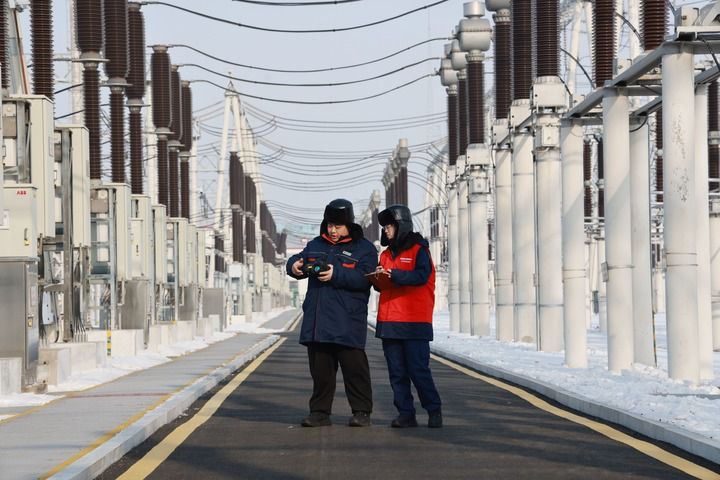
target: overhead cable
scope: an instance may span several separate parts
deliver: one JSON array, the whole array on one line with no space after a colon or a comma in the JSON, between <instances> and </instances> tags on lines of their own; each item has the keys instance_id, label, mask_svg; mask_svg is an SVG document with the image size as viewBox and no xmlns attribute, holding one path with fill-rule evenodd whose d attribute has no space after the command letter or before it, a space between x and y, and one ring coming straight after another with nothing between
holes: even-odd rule
<instances>
[{"instance_id":1,"label":"overhead cable","mask_svg":"<svg viewBox=\"0 0 720 480\"><path fill-rule=\"evenodd\" d=\"M318 105L341 104L350 103L372 99L385 95L411 85L427 78L437 76L437 72L432 74L427 74L405 83L384 91L372 95L350 99L323 101L305 101L285 99L279 99L259 96L246 93L241 93L223 86L211 81L203 79L190 80L191 83L207 83L224 91L238 93L242 96L261 100L279 103L310 105Z\"/></svg>"},{"instance_id":2,"label":"overhead cable","mask_svg":"<svg viewBox=\"0 0 720 480\"><path fill-rule=\"evenodd\" d=\"M299 30L278 29L253 25L245 24L224 18L214 16L183 7L166 2L153 0L140 2L140 5L158 5L170 7L179 10L204 18L232 25L243 28L274 33L289 33L302 34L325 33L332 33L348 31L374 26L388 22L413 14L447 2L448 0L439 0L415 9L384 19L360 25L348 27L341 27L329 29L321 29Z\"/></svg>"},{"instance_id":3,"label":"overhead cable","mask_svg":"<svg viewBox=\"0 0 720 480\"><path fill-rule=\"evenodd\" d=\"M301 69L297 70L287 69L279 69L266 67L262 67L244 64L224 59L213 55L186 44L174 44L168 45L168 48L185 48L193 51L201 55L226 64L245 68L278 73L316 73L340 70L354 68L379 62L400 54L427 43L438 41L449 41L448 37L436 37L416 43L395 52L376 59L355 64L335 67L329 67L313 69Z\"/></svg>"}]
</instances>

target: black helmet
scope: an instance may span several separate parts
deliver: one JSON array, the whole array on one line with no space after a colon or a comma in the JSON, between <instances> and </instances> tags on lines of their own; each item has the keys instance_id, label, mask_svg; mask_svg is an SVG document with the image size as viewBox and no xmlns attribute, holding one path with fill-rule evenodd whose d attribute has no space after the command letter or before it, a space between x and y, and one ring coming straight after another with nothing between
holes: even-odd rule
<instances>
[{"instance_id":1,"label":"black helmet","mask_svg":"<svg viewBox=\"0 0 720 480\"><path fill-rule=\"evenodd\" d=\"M381 226L385 226L392 223L396 225L397 231L394 239L394 243L399 244L409 233L413 231L413 226L412 215L408 207L404 205L393 205L378 213L378 220ZM381 245L386 246L390 243L386 235L384 229L381 234Z\"/></svg>"},{"instance_id":2,"label":"black helmet","mask_svg":"<svg viewBox=\"0 0 720 480\"><path fill-rule=\"evenodd\" d=\"M341 199L336 199L330 202L325 208L323 219L325 224L330 223L349 226L354 223L354 217L353 206L351 202L345 199L339 198Z\"/></svg>"}]
</instances>

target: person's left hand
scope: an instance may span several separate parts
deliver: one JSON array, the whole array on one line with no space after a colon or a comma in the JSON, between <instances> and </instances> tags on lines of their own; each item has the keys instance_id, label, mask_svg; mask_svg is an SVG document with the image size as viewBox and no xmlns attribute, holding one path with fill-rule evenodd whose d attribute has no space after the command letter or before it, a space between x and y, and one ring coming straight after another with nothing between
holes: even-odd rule
<instances>
[{"instance_id":1,"label":"person's left hand","mask_svg":"<svg viewBox=\"0 0 720 480\"><path fill-rule=\"evenodd\" d=\"M333 266L334 265L330 264L328 265L329 269L318 274L318 279L322 282L326 282L330 281L333 275Z\"/></svg>"}]
</instances>

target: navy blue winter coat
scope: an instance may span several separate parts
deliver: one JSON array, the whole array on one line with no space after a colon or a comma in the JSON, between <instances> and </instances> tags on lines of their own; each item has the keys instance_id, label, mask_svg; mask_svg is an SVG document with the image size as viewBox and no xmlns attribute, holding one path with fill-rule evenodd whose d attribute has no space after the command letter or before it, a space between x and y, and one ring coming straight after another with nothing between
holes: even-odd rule
<instances>
[{"instance_id":1,"label":"navy blue winter coat","mask_svg":"<svg viewBox=\"0 0 720 480\"><path fill-rule=\"evenodd\" d=\"M303 305L303 318L299 342L304 345L315 342L338 344L355 348L365 348L367 329L368 302L371 285L364 275L375 270L378 262L377 250L373 244L364 238L361 227L355 224L348 225L350 236L336 244L332 243L326 235L319 236L310 241L301 252L289 258L286 267L288 275L297 279L308 278L308 289ZM317 277L304 275L299 277L293 274L292 265L300 258L307 264L321 258L333 266L333 276L329 282L320 282ZM326 232L324 221L320 231Z\"/></svg>"}]
</instances>

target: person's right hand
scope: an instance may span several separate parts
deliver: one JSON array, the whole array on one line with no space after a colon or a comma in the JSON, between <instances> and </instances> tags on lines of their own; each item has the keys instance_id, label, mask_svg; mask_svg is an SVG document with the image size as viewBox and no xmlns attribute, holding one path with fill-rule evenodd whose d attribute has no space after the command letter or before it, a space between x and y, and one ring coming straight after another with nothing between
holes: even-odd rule
<instances>
[{"instance_id":1,"label":"person's right hand","mask_svg":"<svg viewBox=\"0 0 720 480\"><path fill-rule=\"evenodd\" d=\"M304 260L302 258L293 263L292 267L292 271L294 275L299 276L303 276L304 274L301 269L302 265L304 264Z\"/></svg>"}]
</instances>

